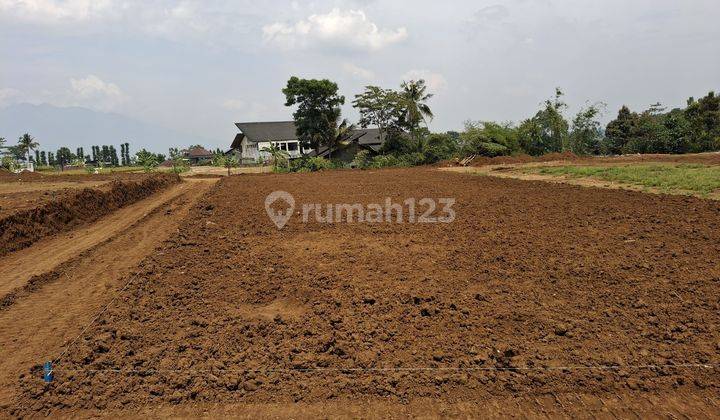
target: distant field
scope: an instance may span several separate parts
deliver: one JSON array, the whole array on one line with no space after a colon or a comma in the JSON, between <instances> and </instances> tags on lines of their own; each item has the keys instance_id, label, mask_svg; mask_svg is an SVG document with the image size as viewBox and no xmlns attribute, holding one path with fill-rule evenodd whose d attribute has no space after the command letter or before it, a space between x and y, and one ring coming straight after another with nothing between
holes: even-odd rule
<instances>
[{"instance_id":1,"label":"distant field","mask_svg":"<svg viewBox=\"0 0 720 420\"><path fill-rule=\"evenodd\" d=\"M684 191L697 193L705 195L715 192L720 189L720 167L695 164L681 164L677 165L667 164L637 164L639 165L615 166L565 166L530 168L525 169L524 172L555 176L569 176L575 178L593 178L605 181L615 182L657 189L667 192L680 192Z\"/></svg>"}]
</instances>

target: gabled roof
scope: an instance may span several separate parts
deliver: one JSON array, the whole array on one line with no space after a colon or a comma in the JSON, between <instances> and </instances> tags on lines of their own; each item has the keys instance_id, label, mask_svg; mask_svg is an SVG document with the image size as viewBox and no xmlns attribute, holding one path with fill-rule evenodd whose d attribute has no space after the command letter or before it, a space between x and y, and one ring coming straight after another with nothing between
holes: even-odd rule
<instances>
[{"instance_id":1,"label":"gabled roof","mask_svg":"<svg viewBox=\"0 0 720 420\"><path fill-rule=\"evenodd\" d=\"M212 157L213 153L201 147L196 147L185 151L186 156L189 158L199 158Z\"/></svg>"},{"instance_id":2,"label":"gabled roof","mask_svg":"<svg viewBox=\"0 0 720 420\"><path fill-rule=\"evenodd\" d=\"M283 121L279 122L260 122L238 123L235 124L249 141L253 142L270 141L297 140L296 128L293 121Z\"/></svg>"}]
</instances>

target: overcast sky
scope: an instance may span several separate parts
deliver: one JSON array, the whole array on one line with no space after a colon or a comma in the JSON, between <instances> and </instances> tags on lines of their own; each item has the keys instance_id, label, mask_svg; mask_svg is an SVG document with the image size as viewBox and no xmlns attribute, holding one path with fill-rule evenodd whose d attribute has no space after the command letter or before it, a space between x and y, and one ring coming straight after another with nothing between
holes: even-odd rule
<instances>
[{"instance_id":1,"label":"overcast sky","mask_svg":"<svg viewBox=\"0 0 720 420\"><path fill-rule=\"evenodd\" d=\"M425 77L436 96L430 103L437 117L431 124L432 130L460 129L464 120L520 120L533 114L541 102L552 94L555 86L563 87L572 112L587 102L607 102L606 121L623 103L639 111L658 101L671 107L682 105L689 95L698 96L720 88L720 2L716 0L521 0L500 1L454 0L331 1L157 0L0 0L0 106L22 102L84 107L117 113L213 140L212 146L226 147L236 131L233 122L290 119L280 90L291 75L336 80L348 101L343 113L352 119L357 118L349 102L367 83L396 88L403 79Z\"/></svg>"}]
</instances>

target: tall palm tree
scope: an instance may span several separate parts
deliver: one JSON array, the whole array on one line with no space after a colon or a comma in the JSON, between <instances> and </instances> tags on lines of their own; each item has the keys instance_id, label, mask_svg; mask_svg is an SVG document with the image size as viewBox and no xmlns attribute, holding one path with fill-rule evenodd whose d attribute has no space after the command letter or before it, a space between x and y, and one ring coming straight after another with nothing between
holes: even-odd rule
<instances>
[{"instance_id":1,"label":"tall palm tree","mask_svg":"<svg viewBox=\"0 0 720 420\"><path fill-rule=\"evenodd\" d=\"M433 94L427 93L427 86L425 80L421 79L416 81L414 80L403 82L401 86L400 98L400 102L405 111L405 118L410 127L411 135L414 141L416 136L416 131L419 127L421 122L427 124L428 119L432 120L434 116L430 108L426 102L433 97Z\"/></svg>"},{"instance_id":2,"label":"tall palm tree","mask_svg":"<svg viewBox=\"0 0 720 420\"><path fill-rule=\"evenodd\" d=\"M18 145L22 151L26 156L26 162L30 162L30 152L39 146L39 144L30 134L26 133L18 139Z\"/></svg>"},{"instance_id":3,"label":"tall palm tree","mask_svg":"<svg viewBox=\"0 0 720 420\"><path fill-rule=\"evenodd\" d=\"M353 132L357 127L353 124L349 123L348 119L343 119L339 122L339 115L337 119L332 125L335 126L331 135L327 140L326 144L328 147L329 152L328 157L331 158L333 153L337 148L340 144L347 140L351 137Z\"/></svg>"}]
</instances>

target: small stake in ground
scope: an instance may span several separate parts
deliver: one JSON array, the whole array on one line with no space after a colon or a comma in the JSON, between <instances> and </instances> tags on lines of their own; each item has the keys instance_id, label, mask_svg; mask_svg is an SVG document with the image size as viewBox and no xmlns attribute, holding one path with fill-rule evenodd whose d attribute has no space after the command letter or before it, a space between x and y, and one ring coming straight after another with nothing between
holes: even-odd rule
<instances>
[{"instance_id":1,"label":"small stake in ground","mask_svg":"<svg viewBox=\"0 0 720 420\"><path fill-rule=\"evenodd\" d=\"M44 373L43 377L45 382L47 383L52 382L53 378L52 362L51 361L47 361L44 365Z\"/></svg>"}]
</instances>

